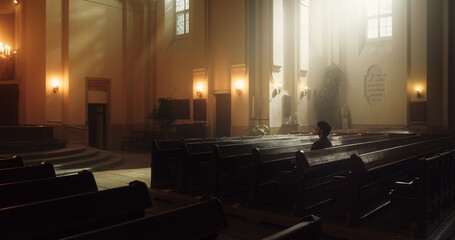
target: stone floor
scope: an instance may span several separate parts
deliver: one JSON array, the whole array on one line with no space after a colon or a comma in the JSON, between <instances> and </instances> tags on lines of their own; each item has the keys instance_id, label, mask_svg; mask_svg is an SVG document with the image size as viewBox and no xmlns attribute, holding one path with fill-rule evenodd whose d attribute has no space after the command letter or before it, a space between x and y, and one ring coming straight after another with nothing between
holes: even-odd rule
<instances>
[{"instance_id":1,"label":"stone floor","mask_svg":"<svg viewBox=\"0 0 455 240\"><path fill-rule=\"evenodd\" d=\"M131 181L138 180L146 183L148 187L150 187L151 177L151 171L150 164L151 162L150 153L144 153L122 152L113 152L122 156L123 160L120 164L116 166L103 171L98 171L93 173L99 189L100 190L108 189L116 187L125 186Z\"/></svg>"}]
</instances>

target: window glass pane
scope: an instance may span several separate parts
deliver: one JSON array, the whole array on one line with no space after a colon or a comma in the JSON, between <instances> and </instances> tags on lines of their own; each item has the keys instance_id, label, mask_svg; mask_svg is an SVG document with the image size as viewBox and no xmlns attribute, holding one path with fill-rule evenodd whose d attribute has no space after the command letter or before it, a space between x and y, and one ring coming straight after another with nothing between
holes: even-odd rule
<instances>
[{"instance_id":1,"label":"window glass pane","mask_svg":"<svg viewBox=\"0 0 455 240\"><path fill-rule=\"evenodd\" d=\"M378 2L378 0L366 0L365 5L366 3L366 10L367 16L375 16L379 14L378 7L379 7Z\"/></svg>"},{"instance_id":2,"label":"window glass pane","mask_svg":"<svg viewBox=\"0 0 455 240\"><path fill-rule=\"evenodd\" d=\"M387 37L392 36L392 17L390 16L386 17L384 17L380 19L380 37Z\"/></svg>"},{"instance_id":3,"label":"window glass pane","mask_svg":"<svg viewBox=\"0 0 455 240\"><path fill-rule=\"evenodd\" d=\"M185 9L184 2L185 4L185 0L175 0L176 4L176 12L179 12L184 10Z\"/></svg>"},{"instance_id":4,"label":"window glass pane","mask_svg":"<svg viewBox=\"0 0 455 240\"><path fill-rule=\"evenodd\" d=\"M378 36L378 19L376 18L372 19L370 19L368 20L367 33L367 38L369 39L373 38L377 38Z\"/></svg>"},{"instance_id":5,"label":"window glass pane","mask_svg":"<svg viewBox=\"0 0 455 240\"><path fill-rule=\"evenodd\" d=\"M379 14L388 14L392 13L392 0L380 0L380 10Z\"/></svg>"},{"instance_id":6,"label":"window glass pane","mask_svg":"<svg viewBox=\"0 0 455 240\"><path fill-rule=\"evenodd\" d=\"M185 10L188 10L189 8L189 0L186 0L185 3Z\"/></svg>"},{"instance_id":7,"label":"window glass pane","mask_svg":"<svg viewBox=\"0 0 455 240\"><path fill-rule=\"evenodd\" d=\"M176 16L176 34L179 35L184 34L184 14L182 13L178 13Z\"/></svg>"},{"instance_id":8,"label":"window glass pane","mask_svg":"<svg viewBox=\"0 0 455 240\"><path fill-rule=\"evenodd\" d=\"M189 12L186 12L185 23L186 34L187 33L189 33Z\"/></svg>"}]
</instances>

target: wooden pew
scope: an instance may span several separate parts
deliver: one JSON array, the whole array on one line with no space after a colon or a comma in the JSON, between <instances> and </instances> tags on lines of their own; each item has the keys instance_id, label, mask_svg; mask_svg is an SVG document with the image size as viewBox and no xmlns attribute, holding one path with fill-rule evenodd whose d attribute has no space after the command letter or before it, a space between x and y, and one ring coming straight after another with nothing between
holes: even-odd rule
<instances>
[{"instance_id":1,"label":"wooden pew","mask_svg":"<svg viewBox=\"0 0 455 240\"><path fill-rule=\"evenodd\" d=\"M451 149L427 158L423 158L419 160L419 174L412 182L396 182L393 186L390 196L392 206L394 210L400 213L400 224L397 230L408 233L411 237L415 237L423 239L433 239L439 236L439 239L447 239L451 237L452 232L446 232L448 228L445 220L455 213L455 202L454 198L455 194L455 149ZM452 222L452 228L454 227Z\"/></svg>"},{"instance_id":2,"label":"wooden pew","mask_svg":"<svg viewBox=\"0 0 455 240\"><path fill-rule=\"evenodd\" d=\"M31 166L19 167L3 169L0 169L0 184L15 182L31 180L43 178L56 177L54 168L52 164L48 162L44 162L39 165Z\"/></svg>"},{"instance_id":3,"label":"wooden pew","mask_svg":"<svg viewBox=\"0 0 455 240\"><path fill-rule=\"evenodd\" d=\"M300 239L313 240L317 240L321 239L321 227L322 223L321 218L313 215L310 215L304 218L302 222L295 225L277 233L262 239L265 240L289 240Z\"/></svg>"},{"instance_id":4,"label":"wooden pew","mask_svg":"<svg viewBox=\"0 0 455 240\"><path fill-rule=\"evenodd\" d=\"M2 208L30 203L67 196L89 192L93 192L98 190L93 174L90 171L84 170L77 174L59 177L44 178L35 180L26 181L3 184L0 184L0 208Z\"/></svg>"},{"instance_id":5,"label":"wooden pew","mask_svg":"<svg viewBox=\"0 0 455 240\"><path fill-rule=\"evenodd\" d=\"M274 201L273 197L269 196L261 198L260 189L265 189L273 185L278 185L278 178L282 171L291 171L295 166L295 156L297 151L306 151L310 149L312 145L296 145L292 146L267 148L257 148L252 150L252 159L250 169L245 171L247 175L245 181L247 182L248 208L257 208L260 200Z\"/></svg>"},{"instance_id":6,"label":"wooden pew","mask_svg":"<svg viewBox=\"0 0 455 240\"><path fill-rule=\"evenodd\" d=\"M298 139L286 139L274 141L260 142L242 144L220 145L215 145L212 150L214 153L210 166L211 170L210 169L211 178L210 182L212 185L211 189L213 195L218 196L231 193L239 190L238 186L228 190L224 193L220 193L221 179L225 178L235 185L235 178L238 178L235 172L239 167L244 166L248 167L252 160L252 150L256 148L261 148L282 147L300 145L303 147L313 144L312 140L304 138ZM243 183L243 189L245 184Z\"/></svg>"},{"instance_id":7,"label":"wooden pew","mask_svg":"<svg viewBox=\"0 0 455 240\"><path fill-rule=\"evenodd\" d=\"M228 223L225 217L220 201L214 198L155 215L150 216L120 224L69 237L64 239L80 240L95 239L216 239L218 233L227 227Z\"/></svg>"},{"instance_id":8,"label":"wooden pew","mask_svg":"<svg viewBox=\"0 0 455 240\"><path fill-rule=\"evenodd\" d=\"M11 168L18 167L22 167L24 166L24 162L22 158L18 156L14 156L10 158L6 158L0 159L0 169Z\"/></svg>"},{"instance_id":9,"label":"wooden pew","mask_svg":"<svg viewBox=\"0 0 455 240\"><path fill-rule=\"evenodd\" d=\"M7 239L56 239L81 233L135 219L143 217L145 213L144 209L152 206L147 187L144 182L134 181L127 186L95 192L81 194L55 199L1 209L0 212L0 221L2 224L2 238Z\"/></svg>"},{"instance_id":10,"label":"wooden pew","mask_svg":"<svg viewBox=\"0 0 455 240\"><path fill-rule=\"evenodd\" d=\"M261 143L285 140L296 139L296 137L290 137L286 135L279 135L277 136L269 136L241 138L237 138L221 139L217 141L208 141L184 143L183 152L183 157L179 163L177 178L177 192L182 193L194 192L195 190L200 193L205 191L207 194L210 187L207 183L209 181L210 161L213 157L213 146L217 145L248 144ZM192 176L196 176L200 179L199 183L190 183L189 178ZM188 183L193 188L188 190Z\"/></svg>"},{"instance_id":11,"label":"wooden pew","mask_svg":"<svg viewBox=\"0 0 455 240\"><path fill-rule=\"evenodd\" d=\"M355 144L340 145L325 149L310 151L299 151L295 154L296 168L291 171L284 171L280 173L279 183L281 188L286 192L293 202L293 210L295 215L302 216L312 211L311 209L329 202L333 199L333 195L326 191L326 187L332 177L337 175L344 174L350 169L349 160L352 154L357 153L364 153L387 148L403 144L407 144L428 139L424 136L412 135L405 135L399 137L368 141L361 141ZM258 154L267 155L266 151ZM273 154L269 158L273 158Z\"/></svg>"},{"instance_id":12,"label":"wooden pew","mask_svg":"<svg viewBox=\"0 0 455 240\"><path fill-rule=\"evenodd\" d=\"M177 160L182 158L182 147L184 142L195 142L202 141L202 139L176 139L172 140L153 140L151 145L151 188L168 188L171 186L175 185L175 179L173 171L174 171L173 166L175 167Z\"/></svg>"},{"instance_id":13,"label":"wooden pew","mask_svg":"<svg viewBox=\"0 0 455 240\"><path fill-rule=\"evenodd\" d=\"M346 223L350 225L359 225L363 219L374 213L390 203L388 196L393 184L397 181L411 181L417 174L417 162L420 158L429 156L439 151L455 144L455 136L449 136L395 147L373 152L360 155L353 154L350 159L350 171L347 175L333 177L329 186L329 190L337 195L337 198L341 200L345 208Z\"/></svg>"}]
</instances>

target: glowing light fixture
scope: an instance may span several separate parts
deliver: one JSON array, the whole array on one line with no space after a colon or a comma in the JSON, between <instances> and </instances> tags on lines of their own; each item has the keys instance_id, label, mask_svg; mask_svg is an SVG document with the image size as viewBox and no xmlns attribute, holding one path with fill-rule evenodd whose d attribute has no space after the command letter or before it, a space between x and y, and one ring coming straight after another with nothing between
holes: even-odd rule
<instances>
[{"instance_id":1,"label":"glowing light fixture","mask_svg":"<svg viewBox=\"0 0 455 240\"><path fill-rule=\"evenodd\" d=\"M244 82L242 80L238 80L235 84L235 89L236 93L240 96L242 93L244 86Z\"/></svg>"},{"instance_id":2,"label":"glowing light fixture","mask_svg":"<svg viewBox=\"0 0 455 240\"><path fill-rule=\"evenodd\" d=\"M196 91L196 95L200 98L201 98L203 89L203 85L204 84L200 83L195 87Z\"/></svg>"},{"instance_id":3,"label":"glowing light fixture","mask_svg":"<svg viewBox=\"0 0 455 240\"><path fill-rule=\"evenodd\" d=\"M416 94L417 98L421 98L422 95L421 90L420 88L416 88Z\"/></svg>"},{"instance_id":4,"label":"glowing light fixture","mask_svg":"<svg viewBox=\"0 0 455 240\"><path fill-rule=\"evenodd\" d=\"M309 90L308 86L304 86L306 87L302 87L304 88L302 89L300 94L300 98L302 98L308 95Z\"/></svg>"},{"instance_id":5,"label":"glowing light fixture","mask_svg":"<svg viewBox=\"0 0 455 240\"><path fill-rule=\"evenodd\" d=\"M282 88L281 84L277 83L279 84L275 84L274 87L274 88L272 92L272 98L276 97L277 95L281 93Z\"/></svg>"},{"instance_id":6,"label":"glowing light fixture","mask_svg":"<svg viewBox=\"0 0 455 240\"><path fill-rule=\"evenodd\" d=\"M59 89L60 83L58 80L54 79L52 82L52 88L54 93L57 93Z\"/></svg>"},{"instance_id":7,"label":"glowing light fixture","mask_svg":"<svg viewBox=\"0 0 455 240\"><path fill-rule=\"evenodd\" d=\"M11 47L9 45L3 44L1 41L0 43L0 57L2 58L6 58L10 56L11 54ZM15 51L14 52L15 54Z\"/></svg>"}]
</instances>

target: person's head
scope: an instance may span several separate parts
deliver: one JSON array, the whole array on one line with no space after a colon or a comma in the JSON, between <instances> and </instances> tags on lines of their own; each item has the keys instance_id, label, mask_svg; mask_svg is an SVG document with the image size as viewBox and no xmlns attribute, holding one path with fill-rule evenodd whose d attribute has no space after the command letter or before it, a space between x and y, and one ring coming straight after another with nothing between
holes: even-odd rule
<instances>
[{"instance_id":1,"label":"person's head","mask_svg":"<svg viewBox=\"0 0 455 240\"><path fill-rule=\"evenodd\" d=\"M331 128L331 126L325 121L319 121L317 124L316 130L315 132L321 137L326 137L330 134Z\"/></svg>"}]
</instances>

